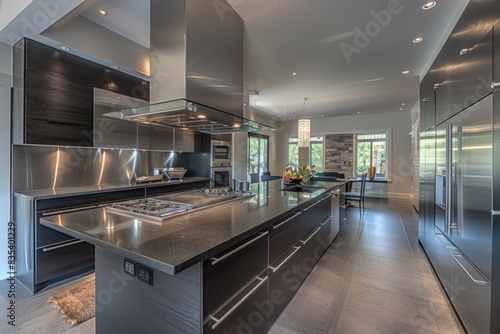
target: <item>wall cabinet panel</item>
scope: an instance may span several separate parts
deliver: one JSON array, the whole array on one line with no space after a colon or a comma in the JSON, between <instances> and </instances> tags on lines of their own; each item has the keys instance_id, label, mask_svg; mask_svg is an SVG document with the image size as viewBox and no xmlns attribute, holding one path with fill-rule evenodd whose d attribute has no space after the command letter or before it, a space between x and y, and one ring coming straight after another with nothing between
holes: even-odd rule
<instances>
[{"instance_id":1,"label":"wall cabinet panel","mask_svg":"<svg viewBox=\"0 0 500 334\"><path fill-rule=\"evenodd\" d=\"M94 87L145 100L149 100L149 83L143 80L79 57L28 39L23 39L16 44L14 50L14 67L13 132L13 144L34 144L76 146L94 146L93 139L93 110L94 100L93 91Z\"/></svg>"}]
</instances>

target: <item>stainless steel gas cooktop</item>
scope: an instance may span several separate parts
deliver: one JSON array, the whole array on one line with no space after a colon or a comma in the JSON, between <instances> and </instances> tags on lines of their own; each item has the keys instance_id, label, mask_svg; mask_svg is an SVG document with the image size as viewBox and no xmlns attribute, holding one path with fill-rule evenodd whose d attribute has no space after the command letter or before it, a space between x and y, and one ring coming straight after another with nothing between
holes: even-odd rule
<instances>
[{"instance_id":1,"label":"stainless steel gas cooktop","mask_svg":"<svg viewBox=\"0 0 500 334\"><path fill-rule=\"evenodd\" d=\"M182 203L152 198L140 199L114 203L106 209L112 212L134 217L157 221L161 221L171 214L189 210L193 207L191 204Z\"/></svg>"}]
</instances>

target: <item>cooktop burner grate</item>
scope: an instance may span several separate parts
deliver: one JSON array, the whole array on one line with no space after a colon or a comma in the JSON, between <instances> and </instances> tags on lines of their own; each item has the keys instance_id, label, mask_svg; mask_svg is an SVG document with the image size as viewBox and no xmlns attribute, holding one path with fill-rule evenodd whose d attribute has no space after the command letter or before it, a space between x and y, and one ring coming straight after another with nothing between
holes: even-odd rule
<instances>
[{"instance_id":1,"label":"cooktop burner grate","mask_svg":"<svg viewBox=\"0 0 500 334\"><path fill-rule=\"evenodd\" d=\"M184 203L155 199L140 199L136 200L133 200L115 203L107 208L114 212L134 214L138 216L142 216L156 218L161 218L177 212L186 211L192 208L192 205Z\"/></svg>"}]
</instances>

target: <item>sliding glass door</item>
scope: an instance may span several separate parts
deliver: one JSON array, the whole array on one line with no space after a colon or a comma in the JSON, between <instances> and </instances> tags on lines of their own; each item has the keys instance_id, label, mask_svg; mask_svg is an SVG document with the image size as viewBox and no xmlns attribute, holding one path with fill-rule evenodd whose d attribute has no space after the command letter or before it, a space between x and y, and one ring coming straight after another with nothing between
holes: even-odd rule
<instances>
[{"instance_id":1,"label":"sliding glass door","mask_svg":"<svg viewBox=\"0 0 500 334\"><path fill-rule=\"evenodd\" d=\"M269 137L264 135L249 133L248 138L248 173L250 174L257 173L255 174L260 175L264 172L269 170Z\"/></svg>"}]
</instances>

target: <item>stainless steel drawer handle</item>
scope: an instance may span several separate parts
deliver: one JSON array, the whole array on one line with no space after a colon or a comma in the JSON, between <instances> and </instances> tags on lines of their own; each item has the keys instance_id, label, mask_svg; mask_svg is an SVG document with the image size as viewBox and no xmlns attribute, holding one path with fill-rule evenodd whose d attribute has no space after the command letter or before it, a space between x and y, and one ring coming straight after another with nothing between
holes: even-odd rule
<instances>
[{"instance_id":1,"label":"stainless steel drawer handle","mask_svg":"<svg viewBox=\"0 0 500 334\"><path fill-rule=\"evenodd\" d=\"M470 270L472 270L477 271L462 254L456 253L451 253L452 256L469 277L475 284L483 285L487 285L491 283L485 279L478 271L477 274L480 278L478 279L473 277L470 272L470 271L465 268L470 266Z\"/></svg>"},{"instance_id":2,"label":"stainless steel drawer handle","mask_svg":"<svg viewBox=\"0 0 500 334\"><path fill-rule=\"evenodd\" d=\"M300 248L300 246L293 246L294 249L290 255L285 258L285 260L281 262L278 266L274 267L268 267L272 270L273 274L275 272L291 258Z\"/></svg>"},{"instance_id":3,"label":"stainless steel drawer handle","mask_svg":"<svg viewBox=\"0 0 500 334\"><path fill-rule=\"evenodd\" d=\"M318 201L304 209L303 211L307 211L308 210L316 205L322 201L320 200Z\"/></svg>"},{"instance_id":4,"label":"stainless steel drawer handle","mask_svg":"<svg viewBox=\"0 0 500 334\"><path fill-rule=\"evenodd\" d=\"M436 238L443 246L444 247L448 249L456 249L456 247L448 241L448 240L443 234L439 233L435 233L435 236Z\"/></svg>"},{"instance_id":5,"label":"stainless steel drawer handle","mask_svg":"<svg viewBox=\"0 0 500 334\"><path fill-rule=\"evenodd\" d=\"M491 87L493 89L500 88L500 82L492 82Z\"/></svg>"},{"instance_id":6,"label":"stainless steel drawer handle","mask_svg":"<svg viewBox=\"0 0 500 334\"><path fill-rule=\"evenodd\" d=\"M220 262L234 254L253 243L267 235L269 235L268 234L267 230L266 232L262 232L255 238L251 240L231 251L225 254L218 258L213 258L210 260L213 260L212 265L214 265Z\"/></svg>"},{"instance_id":7,"label":"stainless steel drawer handle","mask_svg":"<svg viewBox=\"0 0 500 334\"><path fill-rule=\"evenodd\" d=\"M323 227L331 218L331 216L327 216L329 217L322 223L321 224Z\"/></svg>"},{"instance_id":8,"label":"stainless steel drawer handle","mask_svg":"<svg viewBox=\"0 0 500 334\"><path fill-rule=\"evenodd\" d=\"M43 250L43 252L47 252L62 248L77 244L84 242L83 240L75 240L68 242L64 243L49 247L45 247L41 250Z\"/></svg>"},{"instance_id":9,"label":"stainless steel drawer handle","mask_svg":"<svg viewBox=\"0 0 500 334\"><path fill-rule=\"evenodd\" d=\"M273 230L276 229L285 224L291 220L295 218L303 212L298 212L296 213L291 217L276 225L273 225Z\"/></svg>"},{"instance_id":10,"label":"stainless steel drawer handle","mask_svg":"<svg viewBox=\"0 0 500 334\"><path fill-rule=\"evenodd\" d=\"M300 240L300 242L301 242L305 245L317 232L322 228L320 227L316 227L314 232L305 240Z\"/></svg>"},{"instance_id":11,"label":"stainless steel drawer handle","mask_svg":"<svg viewBox=\"0 0 500 334\"><path fill-rule=\"evenodd\" d=\"M465 49L460 50L459 54L461 55L459 56L463 56L468 54L471 50L472 49L467 49L463 48Z\"/></svg>"},{"instance_id":12,"label":"stainless steel drawer handle","mask_svg":"<svg viewBox=\"0 0 500 334\"><path fill-rule=\"evenodd\" d=\"M256 280L260 280L260 282L230 309L222 316L218 319L211 315L210 314L210 319L211 319L216 322L211 326L214 330L227 318L243 303L249 298L250 298L253 293L260 288L260 286L264 284L267 281L268 277L266 276L267 277L263 278L256 277Z\"/></svg>"}]
</instances>

